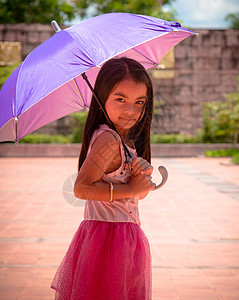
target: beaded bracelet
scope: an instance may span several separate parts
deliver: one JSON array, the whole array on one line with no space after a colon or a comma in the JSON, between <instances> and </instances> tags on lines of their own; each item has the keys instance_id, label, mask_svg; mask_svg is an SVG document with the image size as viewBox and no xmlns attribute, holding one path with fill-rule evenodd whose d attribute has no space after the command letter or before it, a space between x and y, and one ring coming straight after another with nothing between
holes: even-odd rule
<instances>
[{"instance_id":1,"label":"beaded bracelet","mask_svg":"<svg viewBox=\"0 0 239 300\"><path fill-rule=\"evenodd\" d=\"M109 185L110 193L110 202L114 201L113 200L113 195L114 187L112 183L110 181L109 183L110 187Z\"/></svg>"}]
</instances>

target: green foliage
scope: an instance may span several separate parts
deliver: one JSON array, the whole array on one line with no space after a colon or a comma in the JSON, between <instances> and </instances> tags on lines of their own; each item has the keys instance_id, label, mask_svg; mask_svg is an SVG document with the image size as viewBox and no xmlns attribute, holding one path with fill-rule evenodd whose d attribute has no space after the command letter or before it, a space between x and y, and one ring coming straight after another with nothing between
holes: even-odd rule
<instances>
[{"instance_id":1,"label":"green foliage","mask_svg":"<svg viewBox=\"0 0 239 300\"><path fill-rule=\"evenodd\" d=\"M219 102L203 103L203 128L204 132L203 137L203 142L220 143L238 143L239 125L239 92L234 93L226 95L227 100L224 102Z\"/></svg>"},{"instance_id":2,"label":"green foliage","mask_svg":"<svg viewBox=\"0 0 239 300\"><path fill-rule=\"evenodd\" d=\"M225 149L213 150L209 150L205 151L205 156L208 157L231 157L231 162L234 164L239 164L239 149L231 148L229 149Z\"/></svg>"},{"instance_id":3,"label":"green foliage","mask_svg":"<svg viewBox=\"0 0 239 300\"><path fill-rule=\"evenodd\" d=\"M19 143L47 143L54 144L77 143L81 143L83 139L84 124L86 119L87 113L83 112L84 113L74 113L77 115L72 117L72 125L77 123L77 126L73 129L73 133L67 136L59 135L37 134L29 134L19 141ZM197 137L188 135L178 134L166 134L164 135L151 135L151 143L199 143Z\"/></svg>"},{"instance_id":4,"label":"green foliage","mask_svg":"<svg viewBox=\"0 0 239 300\"><path fill-rule=\"evenodd\" d=\"M238 153L234 155L233 155L232 159L232 163L239 165L239 153Z\"/></svg>"},{"instance_id":5,"label":"green foliage","mask_svg":"<svg viewBox=\"0 0 239 300\"><path fill-rule=\"evenodd\" d=\"M71 142L74 143L81 143L83 140L84 127L85 123L88 113L84 111L79 111L81 112L76 112L70 115L69 114L68 120L69 118L69 125L71 132L72 130L71 138Z\"/></svg>"},{"instance_id":6,"label":"green foliage","mask_svg":"<svg viewBox=\"0 0 239 300\"><path fill-rule=\"evenodd\" d=\"M229 22L230 26L229 24L230 28L237 29L239 28L239 11L238 13L232 14L228 14L225 18L225 20Z\"/></svg>"},{"instance_id":7,"label":"green foliage","mask_svg":"<svg viewBox=\"0 0 239 300\"><path fill-rule=\"evenodd\" d=\"M209 150L205 151L205 156L208 157L230 157L236 155L238 155L239 153L239 149L231 148L229 149L225 149L213 150Z\"/></svg>"},{"instance_id":8,"label":"green foliage","mask_svg":"<svg viewBox=\"0 0 239 300\"><path fill-rule=\"evenodd\" d=\"M57 144L63 144L70 143L71 141L69 137L61 135L57 135L39 134L29 134L19 141L19 143L31 143L38 144L42 143Z\"/></svg>"},{"instance_id":9,"label":"green foliage","mask_svg":"<svg viewBox=\"0 0 239 300\"><path fill-rule=\"evenodd\" d=\"M120 12L139 14L148 15L168 20L173 20L175 17L175 11L164 11L161 6L164 5L168 5L176 0L165 0L161 1L153 0L111 0L107 1L103 0L94 0L96 1L88 0L76 0L76 3L80 10L83 17L85 17L88 13L90 7L92 13L92 7L94 11L93 15L98 15L103 13Z\"/></svg>"},{"instance_id":10,"label":"green foliage","mask_svg":"<svg viewBox=\"0 0 239 300\"><path fill-rule=\"evenodd\" d=\"M157 134L158 135L151 135L150 139L151 143L174 143L178 144L185 143L199 143L200 141L200 140L197 136L178 134L165 134L161 135Z\"/></svg>"},{"instance_id":11,"label":"green foliage","mask_svg":"<svg viewBox=\"0 0 239 300\"><path fill-rule=\"evenodd\" d=\"M77 9L74 2L70 2L66 0L20 0L0 0L0 23L33 23L50 24L51 21L55 19L61 24L68 20L72 20L77 12Z\"/></svg>"},{"instance_id":12,"label":"green foliage","mask_svg":"<svg viewBox=\"0 0 239 300\"><path fill-rule=\"evenodd\" d=\"M5 82L11 74L20 64L20 62L11 66L0 66L0 89L1 89Z\"/></svg>"}]
</instances>

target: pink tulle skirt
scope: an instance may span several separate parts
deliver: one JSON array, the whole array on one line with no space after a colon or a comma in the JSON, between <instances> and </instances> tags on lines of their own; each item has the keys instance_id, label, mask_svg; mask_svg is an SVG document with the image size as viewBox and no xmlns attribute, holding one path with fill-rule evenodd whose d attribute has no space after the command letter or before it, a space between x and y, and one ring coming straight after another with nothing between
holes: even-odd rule
<instances>
[{"instance_id":1,"label":"pink tulle skirt","mask_svg":"<svg viewBox=\"0 0 239 300\"><path fill-rule=\"evenodd\" d=\"M117 223L88 220L84 220L80 225L61 264L58 269L52 283L51 287L56 290L56 300L144 300L151 300L151 258L149 244L147 238L140 227L136 224L128 222L121 222Z\"/></svg>"}]
</instances>

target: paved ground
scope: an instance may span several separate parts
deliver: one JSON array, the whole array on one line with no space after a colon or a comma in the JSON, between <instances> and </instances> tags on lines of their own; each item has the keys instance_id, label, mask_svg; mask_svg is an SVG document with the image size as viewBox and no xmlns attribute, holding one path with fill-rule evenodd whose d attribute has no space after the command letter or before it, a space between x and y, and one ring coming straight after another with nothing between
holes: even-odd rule
<instances>
[{"instance_id":1,"label":"paved ground","mask_svg":"<svg viewBox=\"0 0 239 300\"><path fill-rule=\"evenodd\" d=\"M169 180L165 187L158 191L152 192L140 205L142 225L150 241L153 261L153 300L239 300L239 166L228 166L229 159L183 158L164 159L153 159L154 166L162 164L168 168L169 174ZM0 158L0 165L1 174L0 185L0 299L8 300L17 299L42 300L54 298L54 293L49 287L53 276L83 215L83 207L72 207L65 201L61 191L63 184L68 176L76 172L77 158Z\"/></svg>"}]
</instances>

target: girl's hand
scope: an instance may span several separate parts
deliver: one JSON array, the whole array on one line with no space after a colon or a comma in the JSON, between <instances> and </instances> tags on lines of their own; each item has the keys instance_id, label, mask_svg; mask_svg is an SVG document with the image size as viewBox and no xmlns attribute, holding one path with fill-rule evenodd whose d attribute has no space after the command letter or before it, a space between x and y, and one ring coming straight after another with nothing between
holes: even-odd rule
<instances>
[{"instance_id":1,"label":"girl's hand","mask_svg":"<svg viewBox=\"0 0 239 300\"><path fill-rule=\"evenodd\" d=\"M138 174L140 175L132 176L131 176L129 184L130 184L130 187L134 195L139 197L142 198L146 197L149 192L156 186L152 181L152 177L150 175Z\"/></svg>"},{"instance_id":2,"label":"girl's hand","mask_svg":"<svg viewBox=\"0 0 239 300\"><path fill-rule=\"evenodd\" d=\"M153 172L153 166L144 159L140 157L135 157L131 159L131 172L133 176L136 176L140 174L149 175L151 176Z\"/></svg>"}]
</instances>

